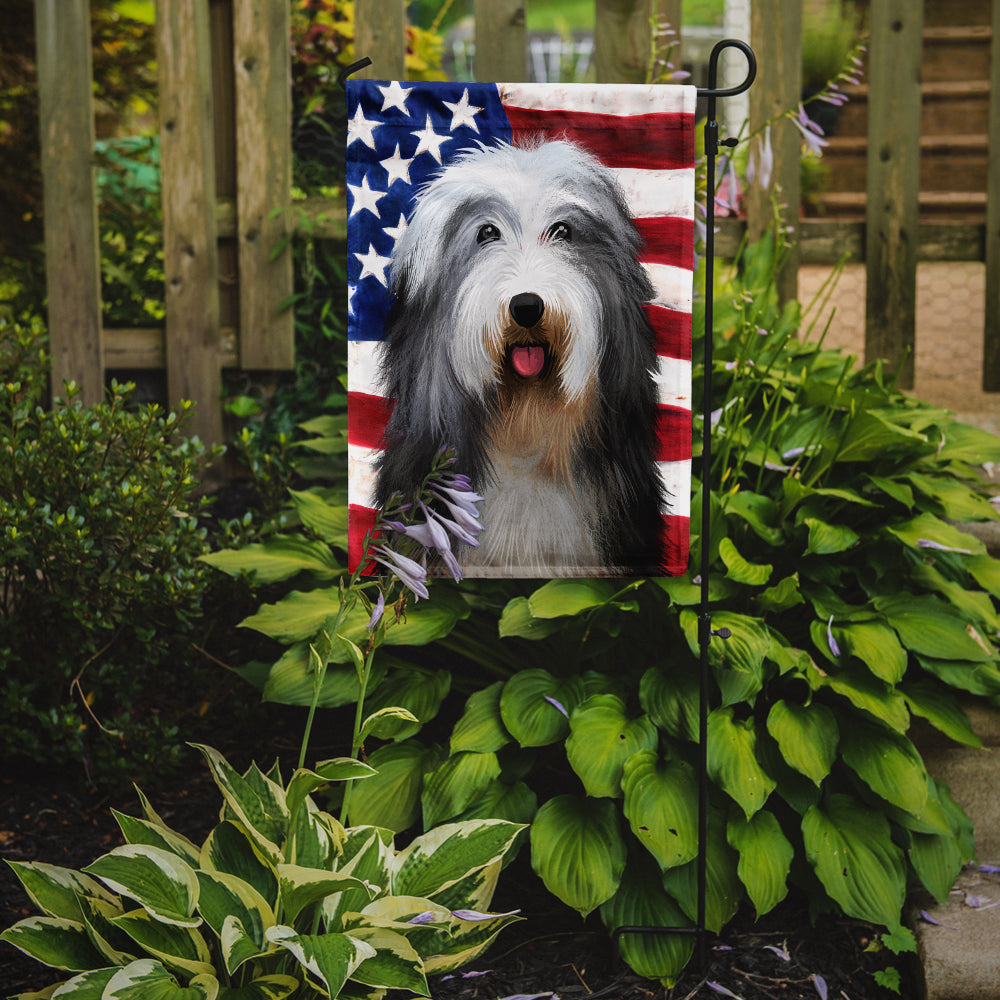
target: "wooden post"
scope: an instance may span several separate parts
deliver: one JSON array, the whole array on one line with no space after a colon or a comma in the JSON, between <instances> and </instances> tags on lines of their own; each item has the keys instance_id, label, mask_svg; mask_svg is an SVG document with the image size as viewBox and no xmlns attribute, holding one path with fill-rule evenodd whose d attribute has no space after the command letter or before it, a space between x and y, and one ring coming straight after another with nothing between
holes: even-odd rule
<instances>
[{"instance_id":1,"label":"wooden post","mask_svg":"<svg viewBox=\"0 0 1000 1000\"><path fill-rule=\"evenodd\" d=\"M801 63L802 7L800 0L761 0L751 6L751 39L759 69L755 84L749 91L750 131L755 132L767 122L798 106L801 99ZM751 240L761 239L775 218L774 203L779 205L779 226L793 229L791 236L793 243L776 278L780 301L795 299L798 295L800 188L800 165L802 137L796 126L786 118L778 118L770 128L774 166L767 188L761 187L759 176L746 194L748 232ZM728 134L735 134L741 123L729 122Z\"/></svg>"},{"instance_id":2,"label":"wooden post","mask_svg":"<svg viewBox=\"0 0 1000 1000\"><path fill-rule=\"evenodd\" d=\"M990 392L1000 391L1000 0L993 0L992 16L991 72L989 123L986 235L985 255L986 265L986 286L983 379L983 390Z\"/></svg>"},{"instance_id":3,"label":"wooden post","mask_svg":"<svg viewBox=\"0 0 1000 1000\"><path fill-rule=\"evenodd\" d=\"M162 194L164 222L164 265L166 281L166 342L168 397L171 404L185 398L198 404L191 430L207 443L220 443L223 437L220 382L218 265L208 0L158 0L156 28L159 82Z\"/></svg>"},{"instance_id":4,"label":"wooden post","mask_svg":"<svg viewBox=\"0 0 1000 1000\"><path fill-rule=\"evenodd\" d=\"M867 274L865 360L885 359L893 370L900 368L900 388L913 386L916 307L916 268L918 247L922 29L923 4L907 0L872 0L870 12L869 95L868 121L866 270Z\"/></svg>"},{"instance_id":5,"label":"wooden post","mask_svg":"<svg viewBox=\"0 0 1000 1000\"><path fill-rule=\"evenodd\" d=\"M595 50L594 55L596 78L599 83L643 83L647 81L650 61L652 0L595 0Z\"/></svg>"},{"instance_id":6,"label":"wooden post","mask_svg":"<svg viewBox=\"0 0 1000 1000\"><path fill-rule=\"evenodd\" d=\"M475 55L474 68L475 80L482 82L523 82L527 76L527 44L524 0L474 0L475 42Z\"/></svg>"},{"instance_id":7,"label":"wooden post","mask_svg":"<svg viewBox=\"0 0 1000 1000\"><path fill-rule=\"evenodd\" d=\"M51 386L53 395L63 395L63 381L75 381L81 390L80 398L87 406L102 401L104 389L96 183L93 154L94 146L91 40L88 0L35 0L41 151L44 191L44 221L50 351L52 356Z\"/></svg>"},{"instance_id":8,"label":"wooden post","mask_svg":"<svg viewBox=\"0 0 1000 1000\"><path fill-rule=\"evenodd\" d=\"M355 0L355 58L360 59L366 56L372 59L372 65L354 74L356 78L395 80L406 79L405 62L405 29L406 25L405 0Z\"/></svg>"},{"instance_id":9,"label":"wooden post","mask_svg":"<svg viewBox=\"0 0 1000 1000\"><path fill-rule=\"evenodd\" d=\"M234 61L236 86L237 210L240 292L239 335L240 364L245 369L294 369L294 327L292 310L282 305L294 291L289 216L292 164L291 146L290 9L287 0L244 0L234 5ZM275 256L275 249L283 242L285 247Z\"/></svg>"}]
</instances>

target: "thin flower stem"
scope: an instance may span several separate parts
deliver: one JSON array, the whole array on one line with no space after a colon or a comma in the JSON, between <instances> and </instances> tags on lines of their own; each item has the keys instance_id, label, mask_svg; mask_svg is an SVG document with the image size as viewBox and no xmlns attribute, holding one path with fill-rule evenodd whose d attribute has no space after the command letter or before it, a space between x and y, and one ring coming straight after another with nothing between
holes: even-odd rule
<instances>
[{"instance_id":1,"label":"thin flower stem","mask_svg":"<svg viewBox=\"0 0 1000 1000\"><path fill-rule=\"evenodd\" d=\"M362 732L364 717L364 706L375 650L374 642L370 642L359 683L359 693L356 705L352 738L351 756L358 760L363 743ZM347 826L349 814L349 808L353 783L349 781L345 786L340 815L340 821L342 825Z\"/></svg>"}]
</instances>

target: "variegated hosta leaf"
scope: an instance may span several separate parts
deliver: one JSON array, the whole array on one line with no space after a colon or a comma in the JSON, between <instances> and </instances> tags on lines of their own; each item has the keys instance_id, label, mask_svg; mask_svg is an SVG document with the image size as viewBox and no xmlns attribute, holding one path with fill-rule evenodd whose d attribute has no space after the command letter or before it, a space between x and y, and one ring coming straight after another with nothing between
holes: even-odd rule
<instances>
[{"instance_id":1,"label":"variegated hosta leaf","mask_svg":"<svg viewBox=\"0 0 1000 1000\"><path fill-rule=\"evenodd\" d=\"M467 908L484 911L489 909L496 889L500 873L507 856L473 872L442 890L434 894L435 901L452 910Z\"/></svg>"},{"instance_id":2,"label":"variegated hosta leaf","mask_svg":"<svg viewBox=\"0 0 1000 1000\"><path fill-rule=\"evenodd\" d=\"M273 866L251 837L243 825L232 821L224 821L215 827L201 847L200 868L205 871L217 871L232 875L251 885L273 907L277 906L278 890L277 875Z\"/></svg>"},{"instance_id":3,"label":"variegated hosta leaf","mask_svg":"<svg viewBox=\"0 0 1000 1000\"><path fill-rule=\"evenodd\" d=\"M213 972L210 952L202 935L194 929L160 922L149 915L145 910L138 909L114 918L111 922L123 931L147 952L160 960L169 967L179 969L189 975L209 974Z\"/></svg>"},{"instance_id":4,"label":"variegated hosta leaf","mask_svg":"<svg viewBox=\"0 0 1000 1000\"><path fill-rule=\"evenodd\" d=\"M601 919L610 933L621 927L643 926L662 927L688 927L692 924L675 901L664 891L654 862L638 856L630 859L617 892L600 907ZM689 934L626 934L619 938L620 955L635 972L642 976L657 980L671 987L690 959L694 945L694 936Z\"/></svg>"},{"instance_id":5,"label":"variegated hosta leaf","mask_svg":"<svg viewBox=\"0 0 1000 1000\"><path fill-rule=\"evenodd\" d=\"M697 782L690 765L676 760L661 761L653 750L646 750L635 754L626 761L622 781L624 796L624 813L636 837L657 861L662 870L686 863L696 856L698 851Z\"/></svg>"},{"instance_id":6,"label":"variegated hosta leaf","mask_svg":"<svg viewBox=\"0 0 1000 1000\"><path fill-rule=\"evenodd\" d=\"M326 871L293 865L279 864L277 868L279 879L282 909L286 919L293 921L305 907L346 889L360 889L369 893L369 899L376 894L358 878L335 871Z\"/></svg>"},{"instance_id":7,"label":"variegated hosta leaf","mask_svg":"<svg viewBox=\"0 0 1000 1000\"><path fill-rule=\"evenodd\" d=\"M708 719L707 767L710 778L733 798L741 807L748 818L761 808L777 784L760 766L756 754L756 734L752 717L742 721L734 720L732 706L713 710Z\"/></svg>"},{"instance_id":8,"label":"variegated hosta leaf","mask_svg":"<svg viewBox=\"0 0 1000 1000\"><path fill-rule=\"evenodd\" d=\"M336 860L341 850L345 835L344 829L334 817L317 809L308 797L303 806L295 812L288 841L284 851L287 861L309 868L330 869L336 867Z\"/></svg>"},{"instance_id":9,"label":"variegated hosta leaf","mask_svg":"<svg viewBox=\"0 0 1000 1000\"><path fill-rule=\"evenodd\" d=\"M122 915L124 911L119 902L110 903L103 899L87 896L80 899L85 924L93 944L105 957L105 964L123 966L140 957L140 951L132 940L113 923L114 918Z\"/></svg>"},{"instance_id":10,"label":"variegated hosta leaf","mask_svg":"<svg viewBox=\"0 0 1000 1000\"><path fill-rule=\"evenodd\" d=\"M260 977L242 986L229 988L223 987L218 996L218 1000L284 1000L295 992L300 985L300 981L292 976L277 974Z\"/></svg>"},{"instance_id":11,"label":"variegated hosta leaf","mask_svg":"<svg viewBox=\"0 0 1000 1000\"><path fill-rule=\"evenodd\" d=\"M566 754L571 767L581 780L588 796L618 798L622 795L621 787L623 767L627 759L639 750L654 750L658 741L658 731L649 717L644 715L632 720L627 716L624 701L615 695L599 694L590 697L573 711L570 721L571 734L566 742Z\"/></svg>"},{"instance_id":12,"label":"variegated hosta leaf","mask_svg":"<svg viewBox=\"0 0 1000 1000\"><path fill-rule=\"evenodd\" d=\"M135 818L111 809L127 842L131 844L143 844L160 848L176 855L193 867L197 866L199 857L199 848L187 838L166 827L147 820Z\"/></svg>"},{"instance_id":13,"label":"variegated hosta leaf","mask_svg":"<svg viewBox=\"0 0 1000 1000\"><path fill-rule=\"evenodd\" d=\"M403 935L389 929L362 925L350 931L351 938L365 942L375 949L375 955L363 961L349 978L368 986L390 989L403 989L425 997L430 996L421 957Z\"/></svg>"},{"instance_id":14,"label":"variegated hosta leaf","mask_svg":"<svg viewBox=\"0 0 1000 1000\"><path fill-rule=\"evenodd\" d=\"M197 875L200 886L198 910L221 941L227 920L237 920L242 937L249 938L255 954L267 950L264 934L267 927L274 925L275 916L270 905L250 884L226 873L199 871ZM246 948L241 944L239 950L240 957L236 964L230 964L230 958L234 957L232 948L226 950L227 971L232 975L238 966L250 956L245 954ZM230 940L234 940L234 931L230 930Z\"/></svg>"},{"instance_id":15,"label":"variegated hosta leaf","mask_svg":"<svg viewBox=\"0 0 1000 1000\"><path fill-rule=\"evenodd\" d=\"M463 715L454 726L450 743L451 754L461 751L495 752L510 742L511 736L503 725L500 708L500 696L504 685L502 681L498 681L486 688L476 692L468 698Z\"/></svg>"},{"instance_id":16,"label":"variegated hosta leaf","mask_svg":"<svg viewBox=\"0 0 1000 1000\"><path fill-rule=\"evenodd\" d=\"M737 872L755 908L758 918L768 912L788 894L787 879L794 854L794 849L783 833L775 816L770 812L762 809L749 820L738 816L729 822L727 830L728 843L740 853Z\"/></svg>"},{"instance_id":17,"label":"variegated hosta leaf","mask_svg":"<svg viewBox=\"0 0 1000 1000\"><path fill-rule=\"evenodd\" d=\"M5 941L42 963L51 967L74 972L97 968L105 965L105 960L95 949L83 924L79 922L57 917L34 916L20 921L0 933L0 941Z\"/></svg>"},{"instance_id":18,"label":"variegated hosta leaf","mask_svg":"<svg viewBox=\"0 0 1000 1000\"><path fill-rule=\"evenodd\" d=\"M532 865L550 891L585 916L614 894L619 885L626 861L626 848L620 832L617 807L609 800L562 795L550 799L541 806L532 825L530 834Z\"/></svg>"},{"instance_id":19,"label":"variegated hosta leaf","mask_svg":"<svg viewBox=\"0 0 1000 1000\"><path fill-rule=\"evenodd\" d=\"M199 891L198 880L192 867L171 851L142 844L128 844L116 848L86 867L84 871L97 876L113 891L136 901L152 916L161 922L186 927L196 927L201 921L195 913Z\"/></svg>"},{"instance_id":20,"label":"variegated hosta leaf","mask_svg":"<svg viewBox=\"0 0 1000 1000\"><path fill-rule=\"evenodd\" d=\"M289 951L312 980L319 983L333 997L337 996L347 980L364 961L375 956L375 949L365 942L343 933L331 933L319 935L298 935L290 926L276 925L266 932L269 941Z\"/></svg>"},{"instance_id":21,"label":"variegated hosta leaf","mask_svg":"<svg viewBox=\"0 0 1000 1000\"><path fill-rule=\"evenodd\" d=\"M865 806L847 794L831 794L820 804L810 808L803 819L802 827L806 856L826 890L848 916L884 925L892 925L899 922L905 891L905 866L901 849L893 843L889 824L883 814Z\"/></svg>"},{"instance_id":22,"label":"variegated hosta leaf","mask_svg":"<svg viewBox=\"0 0 1000 1000\"><path fill-rule=\"evenodd\" d=\"M228 807L234 815L247 829L264 854L274 864L280 859L279 845L285 837L289 818L283 789L258 771L251 769L246 776L242 776L232 768L219 752L205 745L193 744L206 757L216 783Z\"/></svg>"},{"instance_id":23,"label":"variegated hosta leaf","mask_svg":"<svg viewBox=\"0 0 1000 1000\"><path fill-rule=\"evenodd\" d=\"M447 824L432 830L418 837L393 859L391 890L394 894L422 896L431 898L467 876L500 860L510 848L522 826L501 820L482 820Z\"/></svg>"},{"instance_id":24,"label":"variegated hosta leaf","mask_svg":"<svg viewBox=\"0 0 1000 1000\"><path fill-rule=\"evenodd\" d=\"M470 911L455 910L451 912L455 919L450 933L446 936L442 933L440 940L423 962L426 974L439 974L457 969L476 959L486 950L503 928L522 919L516 912L500 914L480 914L474 919L464 919L462 915ZM415 941L415 946L419 947L419 943Z\"/></svg>"},{"instance_id":25,"label":"variegated hosta leaf","mask_svg":"<svg viewBox=\"0 0 1000 1000\"><path fill-rule=\"evenodd\" d=\"M83 916L79 900L80 896L89 896L113 903L117 900L97 880L75 870L38 862L8 861L9 865L32 901L45 915L79 921Z\"/></svg>"},{"instance_id":26,"label":"variegated hosta leaf","mask_svg":"<svg viewBox=\"0 0 1000 1000\"><path fill-rule=\"evenodd\" d=\"M342 914L361 911L371 901L371 891L385 892L389 886L392 848L391 832L372 827L353 827L348 830L337 868L341 874L350 875L367 884L367 888L346 889L324 899L322 903L324 925L327 930L342 930Z\"/></svg>"},{"instance_id":27,"label":"variegated hosta leaf","mask_svg":"<svg viewBox=\"0 0 1000 1000\"><path fill-rule=\"evenodd\" d=\"M101 1000L106 986L118 971L120 967L109 967L89 971L73 977L60 985L53 992L52 987L42 993L22 994L10 1000L28 1000L29 997L34 998L51 997L57 1000Z\"/></svg>"},{"instance_id":28,"label":"variegated hosta leaf","mask_svg":"<svg viewBox=\"0 0 1000 1000\"><path fill-rule=\"evenodd\" d=\"M809 778L818 786L830 772L835 758L839 737L838 725L832 711L826 706L815 701L806 706L778 699L773 705L767 717L767 730L778 743L783 758L792 767Z\"/></svg>"},{"instance_id":29,"label":"variegated hosta leaf","mask_svg":"<svg viewBox=\"0 0 1000 1000\"><path fill-rule=\"evenodd\" d=\"M294 773L288 785L285 795L286 806L289 814L294 815L307 797L318 789L331 782L371 777L377 773L373 767L352 758L337 758L319 763L313 770L301 768Z\"/></svg>"},{"instance_id":30,"label":"variegated hosta leaf","mask_svg":"<svg viewBox=\"0 0 1000 1000\"><path fill-rule=\"evenodd\" d=\"M249 960L258 958L270 951L277 950L269 943L262 945L256 941L242 921L233 915L225 916L219 935L222 954L228 974L232 975Z\"/></svg>"},{"instance_id":31,"label":"variegated hosta leaf","mask_svg":"<svg viewBox=\"0 0 1000 1000\"><path fill-rule=\"evenodd\" d=\"M180 986L175 977L158 962L150 959L141 959L116 972L105 987L102 1000L216 1000L219 993L219 984L213 975L200 975L191 980L187 987Z\"/></svg>"}]
</instances>

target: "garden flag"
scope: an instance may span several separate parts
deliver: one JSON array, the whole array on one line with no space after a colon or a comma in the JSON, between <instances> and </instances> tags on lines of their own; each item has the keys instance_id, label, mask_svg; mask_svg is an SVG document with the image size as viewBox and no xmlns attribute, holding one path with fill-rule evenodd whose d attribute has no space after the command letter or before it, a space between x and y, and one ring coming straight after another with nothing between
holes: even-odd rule
<instances>
[{"instance_id":1,"label":"garden flag","mask_svg":"<svg viewBox=\"0 0 1000 1000\"><path fill-rule=\"evenodd\" d=\"M351 566L356 566L377 513L397 491L414 496L442 446L456 450L455 468L482 498L479 542L455 550L463 571L468 576L543 577L683 574L687 568L691 455L691 316L694 219L694 87L655 85L407 83L350 80L347 85L349 490Z\"/></svg>"}]
</instances>

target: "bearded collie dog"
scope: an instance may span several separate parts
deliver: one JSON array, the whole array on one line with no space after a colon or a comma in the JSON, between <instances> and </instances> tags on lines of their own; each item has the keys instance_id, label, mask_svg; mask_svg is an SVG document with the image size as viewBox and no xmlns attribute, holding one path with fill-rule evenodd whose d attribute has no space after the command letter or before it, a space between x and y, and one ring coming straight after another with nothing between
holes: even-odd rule
<instances>
[{"instance_id":1,"label":"bearded collie dog","mask_svg":"<svg viewBox=\"0 0 1000 1000\"><path fill-rule=\"evenodd\" d=\"M382 508L396 491L413 496L442 445L457 449L456 471L466 474L483 498L480 545L457 550L464 571L473 576L584 576L659 573L664 495L655 459L656 359L653 334L642 308L655 294L639 258L642 242L613 173L580 147L564 140L525 145L485 144L458 155L420 190L408 225L396 242L388 283L392 301L379 360L382 388L394 401L377 470L376 503Z\"/></svg>"}]
</instances>

